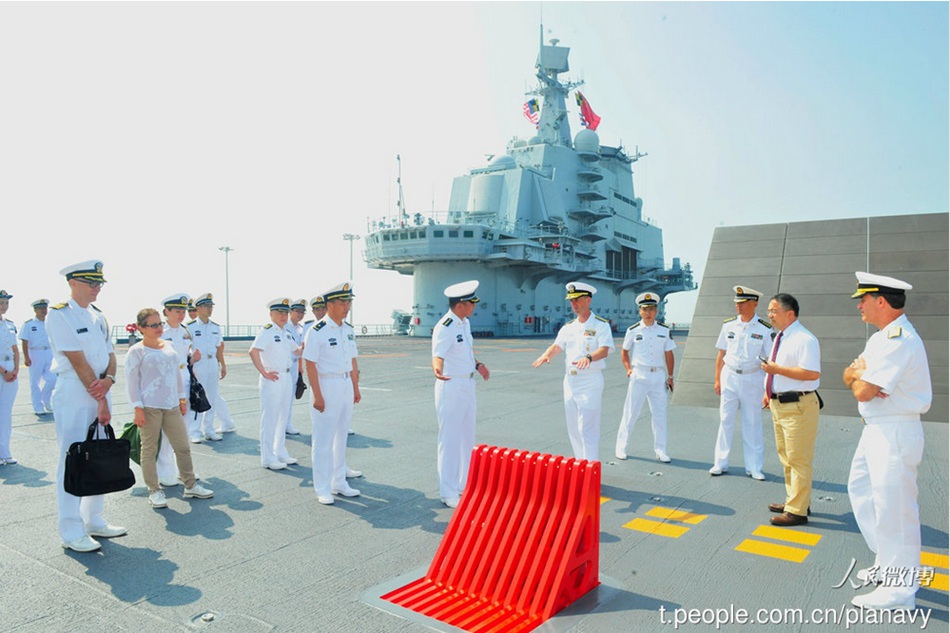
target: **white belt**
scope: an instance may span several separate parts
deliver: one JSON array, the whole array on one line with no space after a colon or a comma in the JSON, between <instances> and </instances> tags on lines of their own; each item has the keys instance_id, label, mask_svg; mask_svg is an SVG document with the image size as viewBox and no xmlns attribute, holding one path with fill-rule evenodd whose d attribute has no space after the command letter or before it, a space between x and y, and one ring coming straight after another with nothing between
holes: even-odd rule
<instances>
[{"instance_id":1,"label":"white belt","mask_svg":"<svg viewBox=\"0 0 950 633\"><path fill-rule=\"evenodd\" d=\"M351 372L341 372L339 373L318 373L319 378L324 379L322 378L335 379L344 379L349 378Z\"/></svg>"},{"instance_id":2,"label":"white belt","mask_svg":"<svg viewBox=\"0 0 950 633\"><path fill-rule=\"evenodd\" d=\"M635 369L644 371L652 373L659 371L665 371L668 369L663 366L654 366L638 365L634 365Z\"/></svg>"},{"instance_id":3,"label":"white belt","mask_svg":"<svg viewBox=\"0 0 950 633\"><path fill-rule=\"evenodd\" d=\"M748 367L744 369L737 368L729 364L725 364L725 366L735 373L738 374L750 374L762 371L761 364Z\"/></svg>"},{"instance_id":4,"label":"white belt","mask_svg":"<svg viewBox=\"0 0 950 633\"><path fill-rule=\"evenodd\" d=\"M920 421L920 415L893 415L891 416L878 416L870 418L862 418L862 421L866 424L870 425L892 423L911 423Z\"/></svg>"},{"instance_id":5,"label":"white belt","mask_svg":"<svg viewBox=\"0 0 950 633\"><path fill-rule=\"evenodd\" d=\"M595 373L600 373L601 370L592 368L591 366L586 369L581 370L577 369L569 369L567 373L570 376L585 375Z\"/></svg>"},{"instance_id":6,"label":"white belt","mask_svg":"<svg viewBox=\"0 0 950 633\"><path fill-rule=\"evenodd\" d=\"M472 373L458 375L446 376L446 377L451 379L453 378L474 379L474 378L477 374L477 372L470 372Z\"/></svg>"}]
</instances>

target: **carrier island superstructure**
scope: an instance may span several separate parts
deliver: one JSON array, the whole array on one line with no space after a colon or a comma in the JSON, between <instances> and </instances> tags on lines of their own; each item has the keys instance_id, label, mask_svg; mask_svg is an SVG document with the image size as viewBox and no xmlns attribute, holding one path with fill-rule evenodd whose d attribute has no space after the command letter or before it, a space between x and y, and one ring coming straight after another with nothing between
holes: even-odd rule
<instances>
[{"instance_id":1,"label":"carrier island superstructure","mask_svg":"<svg viewBox=\"0 0 950 633\"><path fill-rule=\"evenodd\" d=\"M550 335L573 316L563 284L582 279L598 288L592 310L621 329L639 320L634 297L647 290L662 295L696 289L689 264L681 265L677 257L665 266L661 229L644 219L642 200L635 195L631 165L644 155L602 145L596 132L583 127L572 140L566 105L569 93L581 84L559 79L568 69L569 47L541 44L536 67L539 84L535 92L540 109L536 135L528 139L511 139L504 154L454 180L447 212L409 215L400 199L397 217L370 222L365 242L365 259L370 267L414 275L414 292L409 334L426 338L448 307L442 289L461 280L478 279L480 302L471 321L475 336Z\"/></svg>"}]
</instances>

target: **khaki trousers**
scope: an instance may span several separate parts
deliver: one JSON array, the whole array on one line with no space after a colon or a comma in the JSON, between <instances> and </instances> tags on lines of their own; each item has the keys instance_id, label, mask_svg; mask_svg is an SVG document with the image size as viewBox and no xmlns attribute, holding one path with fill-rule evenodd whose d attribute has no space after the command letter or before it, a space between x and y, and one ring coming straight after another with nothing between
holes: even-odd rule
<instances>
[{"instance_id":1,"label":"khaki trousers","mask_svg":"<svg viewBox=\"0 0 950 633\"><path fill-rule=\"evenodd\" d=\"M181 480L187 489L195 486L195 478L190 449L188 433L183 419L178 408L163 409L143 407L146 423L140 428L141 448L141 468L149 493L160 490L156 464L158 436L164 431L165 438L173 448Z\"/></svg>"},{"instance_id":2,"label":"khaki trousers","mask_svg":"<svg viewBox=\"0 0 950 633\"><path fill-rule=\"evenodd\" d=\"M773 398L770 403L775 433L777 453L783 466L786 490L785 511L796 515L805 516L810 505L810 498L812 486L812 466L819 419L819 408L817 396L814 392L803 396L798 402L782 403Z\"/></svg>"}]
</instances>

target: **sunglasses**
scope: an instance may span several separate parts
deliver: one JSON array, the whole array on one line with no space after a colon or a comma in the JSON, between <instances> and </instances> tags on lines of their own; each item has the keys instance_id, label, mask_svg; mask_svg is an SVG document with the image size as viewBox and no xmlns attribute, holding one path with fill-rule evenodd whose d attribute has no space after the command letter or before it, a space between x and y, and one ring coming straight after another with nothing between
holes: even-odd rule
<instances>
[{"instance_id":1,"label":"sunglasses","mask_svg":"<svg viewBox=\"0 0 950 633\"><path fill-rule=\"evenodd\" d=\"M160 321L160 322L142 325L138 326L141 328L148 328L155 329L162 328L164 323Z\"/></svg>"},{"instance_id":2,"label":"sunglasses","mask_svg":"<svg viewBox=\"0 0 950 633\"><path fill-rule=\"evenodd\" d=\"M80 278L76 279L89 286L94 289L100 289L104 284L104 282L92 281Z\"/></svg>"}]
</instances>

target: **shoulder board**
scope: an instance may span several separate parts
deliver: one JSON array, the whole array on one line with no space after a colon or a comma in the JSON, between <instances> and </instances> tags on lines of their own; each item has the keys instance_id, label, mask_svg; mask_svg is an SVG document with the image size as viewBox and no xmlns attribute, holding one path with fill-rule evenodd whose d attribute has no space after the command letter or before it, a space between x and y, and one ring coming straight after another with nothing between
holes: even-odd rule
<instances>
[{"instance_id":1,"label":"shoulder board","mask_svg":"<svg viewBox=\"0 0 950 633\"><path fill-rule=\"evenodd\" d=\"M348 322L344 321L344 324L352 328L354 326Z\"/></svg>"},{"instance_id":2,"label":"shoulder board","mask_svg":"<svg viewBox=\"0 0 950 633\"><path fill-rule=\"evenodd\" d=\"M67 307L68 306L68 302L64 302L58 304L54 306L52 306L52 309L57 310L59 310Z\"/></svg>"},{"instance_id":3,"label":"shoulder board","mask_svg":"<svg viewBox=\"0 0 950 633\"><path fill-rule=\"evenodd\" d=\"M642 321L638 321L638 322L632 325L627 329L630 330L631 330L641 325Z\"/></svg>"},{"instance_id":4,"label":"shoulder board","mask_svg":"<svg viewBox=\"0 0 950 633\"><path fill-rule=\"evenodd\" d=\"M598 315L595 315L595 318L598 320L609 324L609 320Z\"/></svg>"},{"instance_id":5,"label":"shoulder board","mask_svg":"<svg viewBox=\"0 0 950 633\"><path fill-rule=\"evenodd\" d=\"M314 324L313 329L314 331L318 331L322 329L326 325L326 321L322 320Z\"/></svg>"},{"instance_id":6,"label":"shoulder board","mask_svg":"<svg viewBox=\"0 0 950 633\"><path fill-rule=\"evenodd\" d=\"M576 320L577 322L577 318L576 317L566 322L565 325L567 325L575 322Z\"/></svg>"},{"instance_id":7,"label":"shoulder board","mask_svg":"<svg viewBox=\"0 0 950 633\"><path fill-rule=\"evenodd\" d=\"M453 321L452 317L447 317L442 323L443 326L449 326Z\"/></svg>"},{"instance_id":8,"label":"shoulder board","mask_svg":"<svg viewBox=\"0 0 950 633\"><path fill-rule=\"evenodd\" d=\"M896 338L900 338L902 334L902 329L900 326L896 326L889 329L887 335L888 339Z\"/></svg>"},{"instance_id":9,"label":"shoulder board","mask_svg":"<svg viewBox=\"0 0 950 633\"><path fill-rule=\"evenodd\" d=\"M306 326L310 326L309 325L314 323L315 321L314 319L305 320L303 324Z\"/></svg>"},{"instance_id":10,"label":"shoulder board","mask_svg":"<svg viewBox=\"0 0 950 633\"><path fill-rule=\"evenodd\" d=\"M759 316L758 320L760 323L769 329L773 328L772 324L767 320L764 319L760 317Z\"/></svg>"},{"instance_id":11,"label":"shoulder board","mask_svg":"<svg viewBox=\"0 0 950 633\"><path fill-rule=\"evenodd\" d=\"M265 330L269 329L273 327L273 323L268 323L262 328Z\"/></svg>"},{"instance_id":12,"label":"shoulder board","mask_svg":"<svg viewBox=\"0 0 950 633\"><path fill-rule=\"evenodd\" d=\"M656 325L669 329L669 326L664 323L660 322L656 322Z\"/></svg>"},{"instance_id":13,"label":"shoulder board","mask_svg":"<svg viewBox=\"0 0 950 633\"><path fill-rule=\"evenodd\" d=\"M738 318L738 315L731 317L723 320L723 323L728 323L734 321Z\"/></svg>"},{"instance_id":14,"label":"shoulder board","mask_svg":"<svg viewBox=\"0 0 950 633\"><path fill-rule=\"evenodd\" d=\"M197 319L195 319L190 321L186 324L184 325L190 325L188 326L195 324L197 321Z\"/></svg>"},{"instance_id":15,"label":"shoulder board","mask_svg":"<svg viewBox=\"0 0 950 633\"><path fill-rule=\"evenodd\" d=\"M94 304L90 304L91 307L96 311L101 313L101 310L96 306Z\"/></svg>"},{"instance_id":16,"label":"shoulder board","mask_svg":"<svg viewBox=\"0 0 950 633\"><path fill-rule=\"evenodd\" d=\"M219 326L219 324L213 321L209 320L209 324Z\"/></svg>"}]
</instances>

